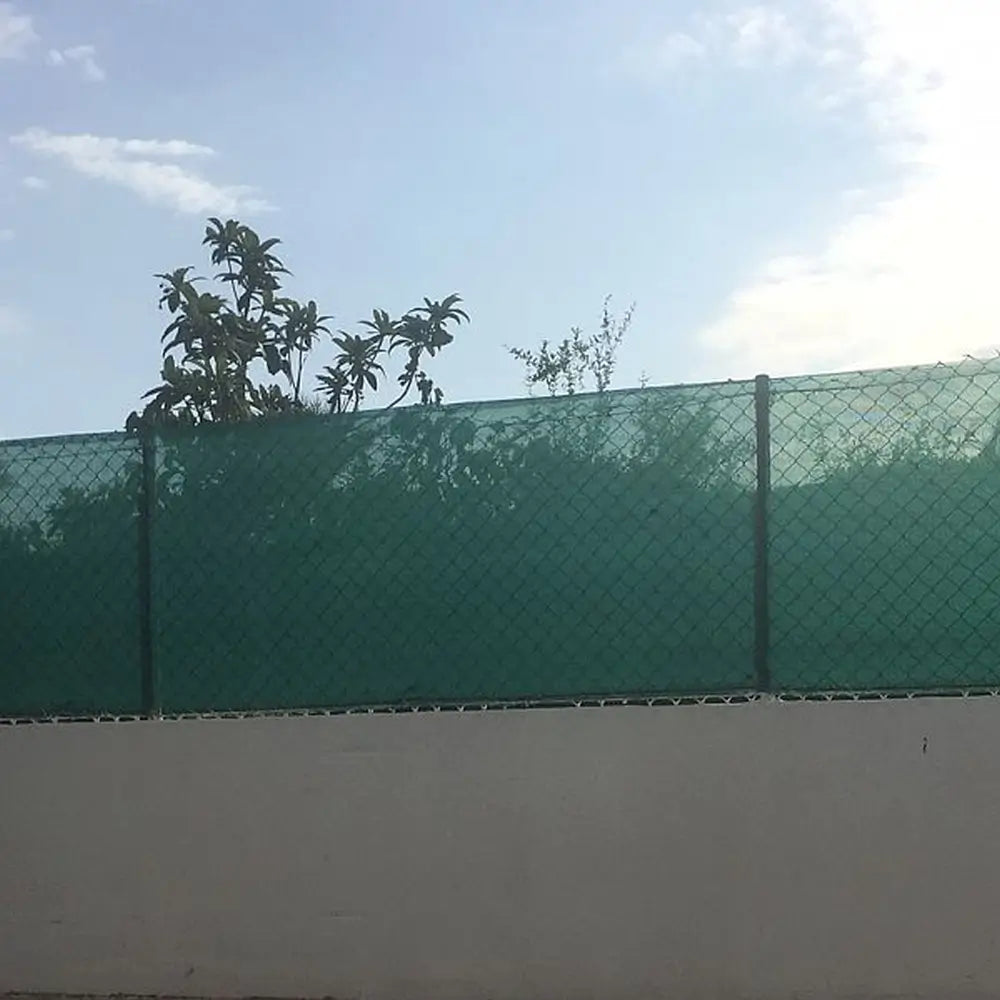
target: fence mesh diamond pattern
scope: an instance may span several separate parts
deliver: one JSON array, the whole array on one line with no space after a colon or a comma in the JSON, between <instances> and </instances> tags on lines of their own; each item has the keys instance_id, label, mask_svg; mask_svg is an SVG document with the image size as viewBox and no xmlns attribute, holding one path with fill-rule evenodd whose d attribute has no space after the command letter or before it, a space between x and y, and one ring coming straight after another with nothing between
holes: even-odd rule
<instances>
[{"instance_id":1,"label":"fence mesh diamond pattern","mask_svg":"<svg viewBox=\"0 0 1000 1000\"><path fill-rule=\"evenodd\" d=\"M771 604L771 670L777 689L893 690L1000 686L1000 362L968 362L956 366L777 380L772 384Z\"/></svg>"},{"instance_id":2,"label":"fence mesh diamond pattern","mask_svg":"<svg viewBox=\"0 0 1000 1000\"><path fill-rule=\"evenodd\" d=\"M141 710L139 570L137 555L137 500L141 453L135 441L116 434L0 443L0 716L134 714Z\"/></svg>"},{"instance_id":3,"label":"fence mesh diamond pattern","mask_svg":"<svg viewBox=\"0 0 1000 1000\"><path fill-rule=\"evenodd\" d=\"M544 702L749 692L766 685L779 693L1000 687L1000 361L860 374L629 391L549 400L467 405L160 432L144 442L115 434L0 443L0 716L29 717ZM770 420L761 455L755 450L763 412Z\"/></svg>"},{"instance_id":4,"label":"fence mesh diamond pattern","mask_svg":"<svg viewBox=\"0 0 1000 1000\"><path fill-rule=\"evenodd\" d=\"M341 419L274 423L162 438L154 549L156 655L164 710L514 701L746 687L751 620L750 495L751 397L740 389L643 392L549 402L468 406Z\"/></svg>"}]
</instances>

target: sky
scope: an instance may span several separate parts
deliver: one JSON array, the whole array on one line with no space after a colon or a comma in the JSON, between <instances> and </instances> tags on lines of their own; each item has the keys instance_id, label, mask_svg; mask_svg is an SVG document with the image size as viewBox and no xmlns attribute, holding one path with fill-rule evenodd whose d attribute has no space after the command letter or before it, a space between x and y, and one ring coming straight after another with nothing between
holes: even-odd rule
<instances>
[{"instance_id":1,"label":"sky","mask_svg":"<svg viewBox=\"0 0 1000 1000\"><path fill-rule=\"evenodd\" d=\"M611 0L290 0L282 5L256 0L20 0L0 3L0 438L115 430L158 378L162 328L155 273L188 264L209 271L200 243L207 216L233 217L282 240L291 295L313 299L349 331L376 306L399 314L424 298L460 293L472 320L429 371L451 401L524 395L523 371L504 349L596 327L605 294L620 312L634 301L636 315L620 358L616 385L663 384L918 363L992 353L1000 338L994 316L1000 177L1000 3L986 0L781 0L763 3Z\"/></svg>"}]
</instances>

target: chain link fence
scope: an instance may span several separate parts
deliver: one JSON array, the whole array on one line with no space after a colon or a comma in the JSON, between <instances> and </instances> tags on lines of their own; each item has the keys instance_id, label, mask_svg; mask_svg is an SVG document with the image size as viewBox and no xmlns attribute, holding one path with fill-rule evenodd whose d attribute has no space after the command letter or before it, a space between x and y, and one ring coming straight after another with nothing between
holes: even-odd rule
<instances>
[{"instance_id":1,"label":"chain link fence","mask_svg":"<svg viewBox=\"0 0 1000 1000\"><path fill-rule=\"evenodd\" d=\"M120 435L98 435L0 443L0 717L32 717L135 713L141 708L139 574L136 540L138 474L142 466L139 444Z\"/></svg>"},{"instance_id":2,"label":"chain link fence","mask_svg":"<svg viewBox=\"0 0 1000 1000\"><path fill-rule=\"evenodd\" d=\"M91 716L576 702L749 693L963 689L1000 687L1000 361L870 373L615 392L597 396L451 406L163 432L148 440L108 435L0 443L0 715L7 717Z\"/></svg>"},{"instance_id":3,"label":"chain link fence","mask_svg":"<svg viewBox=\"0 0 1000 1000\"><path fill-rule=\"evenodd\" d=\"M1000 684L1000 360L903 370L777 380L771 386L772 488L769 503L771 644L769 658L774 686L780 691L992 689Z\"/></svg>"}]
</instances>

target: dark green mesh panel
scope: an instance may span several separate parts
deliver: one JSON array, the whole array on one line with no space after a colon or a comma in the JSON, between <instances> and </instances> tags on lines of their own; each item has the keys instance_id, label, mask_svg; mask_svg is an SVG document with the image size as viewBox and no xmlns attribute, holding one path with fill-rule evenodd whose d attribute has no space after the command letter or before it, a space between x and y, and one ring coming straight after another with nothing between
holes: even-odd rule
<instances>
[{"instance_id":1,"label":"dark green mesh panel","mask_svg":"<svg viewBox=\"0 0 1000 1000\"><path fill-rule=\"evenodd\" d=\"M140 709L140 675L136 506L139 453L136 443L118 434L0 443L0 716L88 715L137 713Z\"/></svg>"},{"instance_id":2,"label":"dark green mesh panel","mask_svg":"<svg viewBox=\"0 0 1000 1000\"><path fill-rule=\"evenodd\" d=\"M996 446L1000 404L1000 362L971 361L961 365L774 381L772 411L773 482L771 529L772 677L778 690L945 688L1000 686L1000 463Z\"/></svg>"},{"instance_id":3,"label":"dark green mesh panel","mask_svg":"<svg viewBox=\"0 0 1000 1000\"><path fill-rule=\"evenodd\" d=\"M554 401L467 406L351 418L308 419L164 437L160 444L160 504L154 525L156 654L164 711L549 699L748 688L752 683L752 399L747 386L634 392Z\"/></svg>"}]
</instances>

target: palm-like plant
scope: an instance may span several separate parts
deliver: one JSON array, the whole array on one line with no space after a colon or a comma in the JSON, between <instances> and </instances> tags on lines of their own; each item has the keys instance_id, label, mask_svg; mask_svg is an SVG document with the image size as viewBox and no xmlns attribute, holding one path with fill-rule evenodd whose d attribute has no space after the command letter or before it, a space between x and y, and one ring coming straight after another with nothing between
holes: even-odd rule
<instances>
[{"instance_id":1,"label":"palm-like plant","mask_svg":"<svg viewBox=\"0 0 1000 1000\"><path fill-rule=\"evenodd\" d=\"M253 229L236 221L210 218L203 239L225 294L198 289L203 280L189 266L158 274L161 289L160 304L172 317L163 335L162 383L146 393L143 413L131 413L126 426L133 430L146 423L238 422L257 417L315 408L303 396L303 377L308 356L322 336L330 334L327 315L322 315L313 299L304 304L281 294L282 279L290 273L274 250L281 243L277 238L261 239ZM454 339L447 325L469 319L454 294L437 303L425 298L424 304L394 320L383 310L374 310L361 335L340 331L331 339L337 351L332 364L325 366L317 377L319 392L330 412L357 411L369 393L376 393L386 374L385 361L400 346L408 352L408 361L398 380L403 392L389 405L395 405L415 387L424 403L442 398L421 368L422 358L433 355ZM285 383L255 383L252 374L257 365Z\"/></svg>"}]
</instances>

